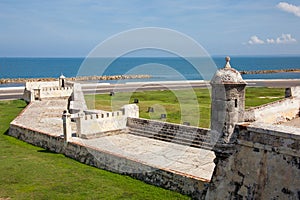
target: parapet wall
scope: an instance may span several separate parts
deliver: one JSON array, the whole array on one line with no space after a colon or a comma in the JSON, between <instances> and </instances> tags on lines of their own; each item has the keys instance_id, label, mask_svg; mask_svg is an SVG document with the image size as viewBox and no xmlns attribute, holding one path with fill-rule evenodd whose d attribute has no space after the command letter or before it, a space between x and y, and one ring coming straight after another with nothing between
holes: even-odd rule
<instances>
[{"instance_id":1,"label":"parapet wall","mask_svg":"<svg viewBox=\"0 0 300 200\"><path fill-rule=\"evenodd\" d=\"M196 197L203 197L207 188L207 182L182 174L176 173L144 164L140 162L126 158L121 155L117 155L95 149L95 148L73 141L69 142L65 142L64 138L55 136L35 130L30 130L25 127L21 127L11 122L9 133L10 135L33 145L41 147L50 151L63 154L82 163L87 164L102 169L121 174L127 175L145 182L154 185ZM136 172L140 170L140 174Z\"/></svg>"},{"instance_id":2,"label":"parapet wall","mask_svg":"<svg viewBox=\"0 0 300 200\"><path fill-rule=\"evenodd\" d=\"M116 111L114 112L109 112L100 114L96 114L84 115L76 119L77 128L78 134L79 137L84 138L91 138L103 135L105 132L112 131L121 130L126 128L126 122L127 120L124 111Z\"/></svg>"},{"instance_id":3,"label":"parapet wall","mask_svg":"<svg viewBox=\"0 0 300 200\"><path fill-rule=\"evenodd\" d=\"M68 98L72 95L73 91L72 83L71 85L70 83L68 87L60 87L59 82L57 81L52 81L50 82L26 82L26 86L24 91L23 98L25 101L29 102L37 100L40 100L52 98Z\"/></svg>"},{"instance_id":4,"label":"parapet wall","mask_svg":"<svg viewBox=\"0 0 300 200\"><path fill-rule=\"evenodd\" d=\"M270 124L275 124L287 121L299 116L300 102L300 98L290 97L288 98L271 103L260 106L246 110L245 115L244 114L246 123L247 122L251 122L255 121Z\"/></svg>"},{"instance_id":5,"label":"parapet wall","mask_svg":"<svg viewBox=\"0 0 300 200\"><path fill-rule=\"evenodd\" d=\"M164 122L139 118L128 118L127 125L129 129L129 133L142 136L161 140L174 143L186 145L206 149L211 149L214 144L211 140L210 134L210 130L208 129L190 126L183 125Z\"/></svg>"},{"instance_id":6,"label":"parapet wall","mask_svg":"<svg viewBox=\"0 0 300 200\"><path fill-rule=\"evenodd\" d=\"M57 81L37 81L35 82L26 82L25 87L27 90L40 89L44 87L59 87L59 82Z\"/></svg>"},{"instance_id":7,"label":"parapet wall","mask_svg":"<svg viewBox=\"0 0 300 200\"><path fill-rule=\"evenodd\" d=\"M49 88L45 87L40 90L40 99L56 98L69 98L73 92L73 88L71 87L51 87Z\"/></svg>"},{"instance_id":8,"label":"parapet wall","mask_svg":"<svg viewBox=\"0 0 300 200\"><path fill-rule=\"evenodd\" d=\"M119 111L109 112L101 112L98 114L85 114L84 112L78 113L78 115L74 117L76 121L77 127L77 135L82 138L90 138L102 136L106 134L106 132L113 131L122 130L126 129L127 119L129 117L138 117L139 115L139 110L137 105L133 104L129 104L122 107Z\"/></svg>"},{"instance_id":9,"label":"parapet wall","mask_svg":"<svg viewBox=\"0 0 300 200\"><path fill-rule=\"evenodd\" d=\"M237 125L235 132L237 139L234 153L228 157L222 157L217 155L215 162L216 166L210 186L207 195L207 199L218 199L220 196L223 199L300 199L300 129L291 127L268 125L263 123L254 125L244 124Z\"/></svg>"}]
</instances>

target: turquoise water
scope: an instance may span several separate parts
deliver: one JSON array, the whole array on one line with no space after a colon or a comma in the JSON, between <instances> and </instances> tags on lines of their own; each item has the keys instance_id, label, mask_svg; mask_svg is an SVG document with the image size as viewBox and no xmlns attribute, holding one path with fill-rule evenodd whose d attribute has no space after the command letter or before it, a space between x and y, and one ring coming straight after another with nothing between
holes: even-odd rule
<instances>
[{"instance_id":1,"label":"turquoise water","mask_svg":"<svg viewBox=\"0 0 300 200\"><path fill-rule=\"evenodd\" d=\"M108 75L131 74L150 74L153 78L150 80L178 80L185 79L190 80L207 79L214 73L217 67L219 68L225 65L224 57L214 57L212 63L202 58L192 58L197 60L196 68L200 69L200 72L185 59L177 57L160 58L156 57L152 58L144 58L140 57L134 58L123 57L115 60L107 66L107 59L103 58L98 58L90 61L85 70L79 70L84 58L0 58L0 78L27 78L50 77L58 77L62 74L68 77L73 77L79 75ZM300 68L300 57L231 57L231 66L239 70L259 70ZM255 79L253 78L263 79L296 78L300 79L300 73L278 73L276 74L244 75L244 79Z\"/></svg>"}]
</instances>

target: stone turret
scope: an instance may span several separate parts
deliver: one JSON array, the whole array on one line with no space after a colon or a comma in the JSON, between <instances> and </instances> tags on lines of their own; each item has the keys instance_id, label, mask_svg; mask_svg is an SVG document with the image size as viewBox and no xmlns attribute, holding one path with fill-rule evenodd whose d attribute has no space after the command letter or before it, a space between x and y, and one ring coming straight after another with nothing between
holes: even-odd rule
<instances>
[{"instance_id":1,"label":"stone turret","mask_svg":"<svg viewBox=\"0 0 300 200\"><path fill-rule=\"evenodd\" d=\"M229 143L236 123L244 121L245 99L245 89L246 83L241 76L239 72L230 66L230 57L225 57L226 62L225 67L216 71L210 83L212 87L211 115L211 129L213 134L217 134L219 138L219 142L224 143Z\"/></svg>"},{"instance_id":2,"label":"stone turret","mask_svg":"<svg viewBox=\"0 0 300 200\"><path fill-rule=\"evenodd\" d=\"M62 74L61 75L59 78L59 87L65 87L65 81L66 77Z\"/></svg>"}]
</instances>

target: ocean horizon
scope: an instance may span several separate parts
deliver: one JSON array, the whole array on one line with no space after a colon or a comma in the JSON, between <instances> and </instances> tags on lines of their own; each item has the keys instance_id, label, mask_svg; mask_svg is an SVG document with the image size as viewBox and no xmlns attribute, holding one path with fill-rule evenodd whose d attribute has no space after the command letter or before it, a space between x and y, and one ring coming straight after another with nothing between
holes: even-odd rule
<instances>
[{"instance_id":1,"label":"ocean horizon","mask_svg":"<svg viewBox=\"0 0 300 200\"><path fill-rule=\"evenodd\" d=\"M225 56L216 56L211 59L207 57L203 58L158 57L122 57L115 59L110 64L111 58L94 58L86 60L82 57L45 57L41 58L35 57L0 57L0 79L7 78L54 78L58 77L62 74L67 77L102 75L144 74L150 75L152 78L143 80L139 79L136 81L162 81L185 80L208 80L213 75L217 68L222 68L225 64ZM300 56L232 56L230 63L232 67L240 71L267 70L290 69L300 69ZM243 75L243 79L300 79L300 73L274 73L270 74L259 74ZM124 82L133 81L137 80L124 80ZM192 61L193 65L189 62ZM195 65L197 65L196 70Z\"/></svg>"}]
</instances>

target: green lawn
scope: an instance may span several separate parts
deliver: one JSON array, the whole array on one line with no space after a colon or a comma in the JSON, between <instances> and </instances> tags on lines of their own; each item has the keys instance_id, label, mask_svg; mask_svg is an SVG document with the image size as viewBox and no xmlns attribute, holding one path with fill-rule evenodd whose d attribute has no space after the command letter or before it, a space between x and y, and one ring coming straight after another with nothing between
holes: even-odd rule
<instances>
[{"instance_id":1,"label":"green lawn","mask_svg":"<svg viewBox=\"0 0 300 200\"><path fill-rule=\"evenodd\" d=\"M166 121L176 123L190 122L191 125L209 128L210 122L210 91L207 89L197 89L193 90L159 91L151 91L127 93L117 93L113 96L109 96L108 94L94 95L86 96L88 107L110 111L119 109L122 105L134 102L134 98L139 100L138 104L140 111L140 117L150 119L160 120L160 114L166 113L167 117ZM263 88L265 87L258 88L250 87L246 89L246 108L260 105L278 100L284 97L284 89L280 88ZM154 107L154 113L148 113L148 107ZM199 114L200 111L200 118Z\"/></svg>"},{"instance_id":2,"label":"green lawn","mask_svg":"<svg viewBox=\"0 0 300 200\"><path fill-rule=\"evenodd\" d=\"M18 140L5 134L9 127L9 124L26 105L23 101L19 100L13 101L0 101L0 199L71 199L150 199L190 199L180 194L149 185L129 177L116 174L85 165L59 154L55 154Z\"/></svg>"}]
</instances>

